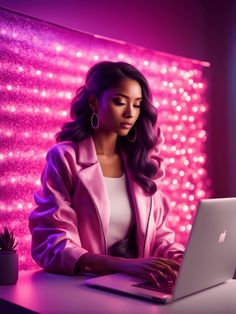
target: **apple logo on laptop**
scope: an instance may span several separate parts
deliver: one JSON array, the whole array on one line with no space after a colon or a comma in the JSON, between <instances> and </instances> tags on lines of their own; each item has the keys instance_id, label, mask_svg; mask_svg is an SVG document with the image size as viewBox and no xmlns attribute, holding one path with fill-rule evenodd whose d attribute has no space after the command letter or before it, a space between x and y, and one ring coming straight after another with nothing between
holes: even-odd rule
<instances>
[{"instance_id":1,"label":"apple logo on laptop","mask_svg":"<svg viewBox=\"0 0 236 314\"><path fill-rule=\"evenodd\" d=\"M226 235L227 231L226 229L225 231L220 234L218 240L219 243L223 243L225 240Z\"/></svg>"}]
</instances>

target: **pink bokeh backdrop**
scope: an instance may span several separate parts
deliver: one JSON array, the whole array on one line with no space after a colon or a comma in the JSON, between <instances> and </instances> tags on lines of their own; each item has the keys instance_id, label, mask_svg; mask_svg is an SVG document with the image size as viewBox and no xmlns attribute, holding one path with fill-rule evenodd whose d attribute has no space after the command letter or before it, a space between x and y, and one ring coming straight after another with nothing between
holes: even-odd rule
<instances>
[{"instance_id":1,"label":"pink bokeh backdrop","mask_svg":"<svg viewBox=\"0 0 236 314\"><path fill-rule=\"evenodd\" d=\"M0 176L0 223L2 228L6 226L13 230L17 238L20 269L28 269L36 267L30 255L31 238L28 228L28 216L35 206L33 195L40 186L40 176L44 163L47 150L55 143L54 135L69 117L70 102L77 88L84 83L85 73L95 63L102 60L123 61L131 63L144 73L150 84L153 93L154 105L158 111L159 123L166 139L162 149L162 155L165 159L166 169L166 177L163 182L163 191L168 195L171 202L172 211L168 221L169 226L176 231L176 240L186 244L188 238L198 201L211 196L211 187L206 168L206 143L207 135L205 130L208 107L206 100L207 84L204 74L209 64L207 63L166 54L127 43L106 38L96 35L75 31L25 16L2 10L0 26L1 54L0 73Z\"/></svg>"}]
</instances>

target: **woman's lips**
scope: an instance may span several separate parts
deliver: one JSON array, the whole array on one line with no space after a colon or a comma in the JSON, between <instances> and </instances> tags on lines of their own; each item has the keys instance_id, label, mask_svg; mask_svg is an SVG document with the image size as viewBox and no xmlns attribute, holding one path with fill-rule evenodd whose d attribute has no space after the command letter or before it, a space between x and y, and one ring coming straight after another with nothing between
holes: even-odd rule
<instances>
[{"instance_id":1,"label":"woman's lips","mask_svg":"<svg viewBox=\"0 0 236 314\"><path fill-rule=\"evenodd\" d=\"M132 127L132 124L124 123L122 123L120 124L122 128L129 129Z\"/></svg>"}]
</instances>

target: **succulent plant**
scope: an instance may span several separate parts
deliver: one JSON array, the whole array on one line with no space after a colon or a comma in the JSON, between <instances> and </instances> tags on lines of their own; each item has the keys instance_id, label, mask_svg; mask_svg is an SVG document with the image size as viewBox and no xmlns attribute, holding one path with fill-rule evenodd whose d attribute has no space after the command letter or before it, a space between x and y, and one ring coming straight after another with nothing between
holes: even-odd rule
<instances>
[{"instance_id":1,"label":"succulent plant","mask_svg":"<svg viewBox=\"0 0 236 314\"><path fill-rule=\"evenodd\" d=\"M4 232L0 233L0 252L10 252L15 251L15 249L18 243L17 242L14 236L13 231L9 232L7 228L6 229L5 227Z\"/></svg>"}]
</instances>

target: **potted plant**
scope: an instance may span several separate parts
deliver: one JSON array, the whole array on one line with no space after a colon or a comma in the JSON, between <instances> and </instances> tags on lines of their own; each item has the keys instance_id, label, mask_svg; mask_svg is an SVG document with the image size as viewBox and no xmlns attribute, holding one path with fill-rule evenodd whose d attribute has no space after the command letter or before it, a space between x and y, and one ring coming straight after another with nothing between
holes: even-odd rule
<instances>
[{"instance_id":1,"label":"potted plant","mask_svg":"<svg viewBox=\"0 0 236 314\"><path fill-rule=\"evenodd\" d=\"M17 282L18 278L18 257L16 251L17 242L12 231L11 232L6 228L5 227L4 232L0 233L0 285L9 285L14 284Z\"/></svg>"}]
</instances>

